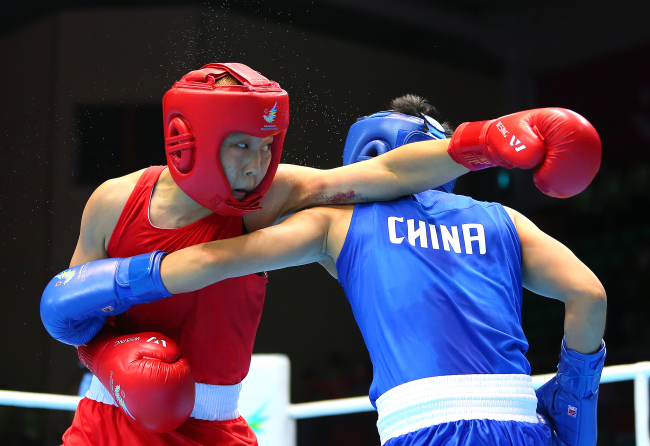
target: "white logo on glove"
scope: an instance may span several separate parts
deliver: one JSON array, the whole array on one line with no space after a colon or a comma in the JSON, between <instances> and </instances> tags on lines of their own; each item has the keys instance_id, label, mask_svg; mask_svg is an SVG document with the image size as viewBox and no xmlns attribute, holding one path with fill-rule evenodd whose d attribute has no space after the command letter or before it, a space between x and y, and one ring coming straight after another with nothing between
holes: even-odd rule
<instances>
[{"instance_id":1,"label":"white logo on glove","mask_svg":"<svg viewBox=\"0 0 650 446\"><path fill-rule=\"evenodd\" d=\"M166 348L167 347L166 342L165 340L158 340L155 336L150 338L145 342L151 342L158 345L162 344L162 346Z\"/></svg>"},{"instance_id":2,"label":"white logo on glove","mask_svg":"<svg viewBox=\"0 0 650 446\"><path fill-rule=\"evenodd\" d=\"M519 139L518 140L514 134L510 142L510 146L514 146L516 152L518 152L526 148L526 146L521 143L521 142ZM521 144L523 145L519 145L519 144Z\"/></svg>"},{"instance_id":3,"label":"white logo on glove","mask_svg":"<svg viewBox=\"0 0 650 446\"><path fill-rule=\"evenodd\" d=\"M501 132L502 136L505 138L509 132L501 121L499 121L496 125L497 129Z\"/></svg>"}]
</instances>

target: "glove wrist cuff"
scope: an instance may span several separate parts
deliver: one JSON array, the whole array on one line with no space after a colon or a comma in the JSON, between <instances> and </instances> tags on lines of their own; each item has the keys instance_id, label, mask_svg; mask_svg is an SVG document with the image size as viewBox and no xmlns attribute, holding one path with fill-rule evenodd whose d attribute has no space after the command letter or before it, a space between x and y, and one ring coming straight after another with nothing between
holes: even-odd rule
<instances>
[{"instance_id":1,"label":"glove wrist cuff","mask_svg":"<svg viewBox=\"0 0 650 446\"><path fill-rule=\"evenodd\" d=\"M154 251L154 252L140 255L124 259L119 266L116 278L118 286L118 292L121 298L127 299L131 305L135 304L152 302L167 297L172 296L163 285L160 273L160 266L162 259L168 254L162 251Z\"/></svg>"},{"instance_id":2,"label":"glove wrist cuff","mask_svg":"<svg viewBox=\"0 0 650 446\"><path fill-rule=\"evenodd\" d=\"M487 121L467 122L460 125L455 131L451 138L448 150L450 157L457 163L473 171L481 170L487 168L492 167L497 165L489 155L486 143L486 134L489 127L495 120Z\"/></svg>"},{"instance_id":3,"label":"glove wrist cuff","mask_svg":"<svg viewBox=\"0 0 650 446\"><path fill-rule=\"evenodd\" d=\"M598 352L591 354L583 354L567 348L565 340L563 338L560 359L558 366L557 378L558 384L568 392L580 398L582 398L592 395L597 392L606 355L606 350L604 340L601 344L601 348Z\"/></svg>"}]
</instances>

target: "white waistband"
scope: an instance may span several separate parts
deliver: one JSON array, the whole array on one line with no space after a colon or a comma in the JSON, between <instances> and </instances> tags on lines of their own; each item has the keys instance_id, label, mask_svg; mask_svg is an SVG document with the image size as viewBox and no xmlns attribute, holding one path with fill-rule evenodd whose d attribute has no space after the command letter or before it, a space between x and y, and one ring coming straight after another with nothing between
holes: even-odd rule
<instances>
[{"instance_id":1,"label":"white waistband","mask_svg":"<svg viewBox=\"0 0 650 446\"><path fill-rule=\"evenodd\" d=\"M493 375L457 375L426 378L406 383L391 389L383 394L377 399L378 419L377 425L382 445L389 439L439 424L462 420L482 419L505 420L533 423L538 423L536 411L537 399L530 376L515 374L495 374Z\"/></svg>"},{"instance_id":2,"label":"white waistband","mask_svg":"<svg viewBox=\"0 0 650 446\"><path fill-rule=\"evenodd\" d=\"M241 383L229 386L195 383L195 403L193 411L190 416L196 419L215 421L225 421L234 419L240 417L238 405L239 395L241 388ZM109 392L101 383L96 376L93 376L90 387L85 396L87 398L106 404L117 405Z\"/></svg>"}]
</instances>

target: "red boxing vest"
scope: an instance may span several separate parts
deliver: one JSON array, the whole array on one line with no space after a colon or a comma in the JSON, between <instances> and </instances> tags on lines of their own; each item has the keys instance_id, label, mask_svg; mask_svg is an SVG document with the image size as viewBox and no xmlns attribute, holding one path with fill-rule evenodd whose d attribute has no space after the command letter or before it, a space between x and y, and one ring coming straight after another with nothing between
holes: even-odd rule
<instances>
[{"instance_id":1,"label":"red boxing vest","mask_svg":"<svg viewBox=\"0 0 650 446\"><path fill-rule=\"evenodd\" d=\"M179 294L155 302L136 305L114 318L115 325L128 334L149 331L164 333L176 342L192 367L196 382L219 385L231 385L239 383L248 373L254 341L262 310L267 280L266 276L254 275L228 279L194 292ZM224 216L213 214L192 224L176 229L164 229L153 226L149 220L149 206L153 188L165 166L156 166L146 169L138 181L122 212L111 237L107 250L110 257L127 257L158 250L171 252L200 243L242 235L242 216Z\"/></svg>"}]
</instances>

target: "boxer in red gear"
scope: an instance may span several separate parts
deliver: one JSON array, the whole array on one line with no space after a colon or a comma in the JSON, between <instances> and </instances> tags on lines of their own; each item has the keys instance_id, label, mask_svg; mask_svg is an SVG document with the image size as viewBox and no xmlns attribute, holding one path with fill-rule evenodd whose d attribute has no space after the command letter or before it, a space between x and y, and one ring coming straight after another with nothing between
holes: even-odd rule
<instances>
[{"instance_id":1,"label":"boxer in red gear","mask_svg":"<svg viewBox=\"0 0 650 446\"><path fill-rule=\"evenodd\" d=\"M187 75L173 86L163 103L168 167L156 166L105 182L92 194L84 210L79 240L70 264L74 266L109 257L128 257L156 250L171 252L204 242L234 237L275 224L301 209L315 205L387 200L437 187L469 171L446 154L450 140L434 140L407 145L369 161L326 171L279 164L288 115L286 94L278 85L241 64L212 64ZM171 432L159 433L148 431L133 423L97 379L78 407L73 424L63 437L65 445L257 445L255 435L238 412L237 400L241 382L248 372L256 330L260 319L267 277L264 272L242 277L229 279L190 293L180 294L154 302L136 305L108 322L122 333L132 335L144 332L160 332L176 343L189 364L197 384L195 407L189 419Z\"/></svg>"}]
</instances>

